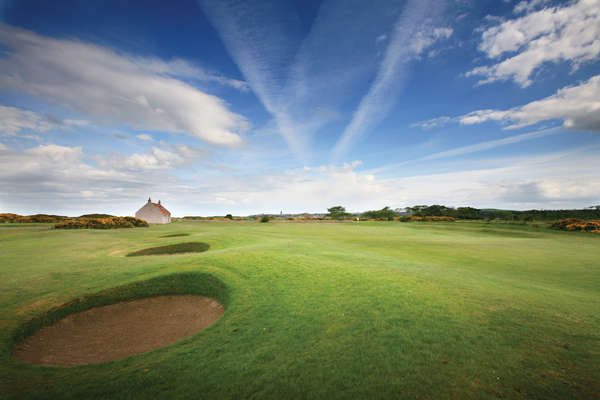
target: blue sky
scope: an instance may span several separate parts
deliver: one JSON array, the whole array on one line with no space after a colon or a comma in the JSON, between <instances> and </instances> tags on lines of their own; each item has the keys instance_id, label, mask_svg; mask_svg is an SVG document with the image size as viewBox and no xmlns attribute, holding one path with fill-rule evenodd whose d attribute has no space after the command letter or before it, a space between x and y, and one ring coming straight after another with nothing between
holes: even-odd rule
<instances>
[{"instance_id":1,"label":"blue sky","mask_svg":"<svg viewBox=\"0 0 600 400\"><path fill-rule=\"evenodd\" d=\"M265 212L322 212L339 203L351 211L429 204L519 209L584 207L600 204L600 0L454 1L229 1L39 1L0 1L0 212L78 214L97 211L130 216L149 196L160 201L175 215L243 215Z\"/></svg>"}]
</instances>

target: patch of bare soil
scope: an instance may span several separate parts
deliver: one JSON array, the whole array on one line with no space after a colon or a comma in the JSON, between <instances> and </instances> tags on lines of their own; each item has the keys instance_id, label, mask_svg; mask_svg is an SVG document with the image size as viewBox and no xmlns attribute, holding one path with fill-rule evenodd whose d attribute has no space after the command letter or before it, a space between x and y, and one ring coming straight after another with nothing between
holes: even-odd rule
<instances>
[{"instance_id":1,"label":"patch of bare soil","mask_svg":"<svg viewBox=\"0 0 600 400\"><path fill-rule=\"evenodd\" d=\"M95 308L68 316L52 325L43 328L20 343L12 356L17 360L28 364L67 366L79 365L117 360L172 344L193 335L216 322L225 311L223 306L212 298L190 295L152 297Z\"/></svg>"}]
</instances>

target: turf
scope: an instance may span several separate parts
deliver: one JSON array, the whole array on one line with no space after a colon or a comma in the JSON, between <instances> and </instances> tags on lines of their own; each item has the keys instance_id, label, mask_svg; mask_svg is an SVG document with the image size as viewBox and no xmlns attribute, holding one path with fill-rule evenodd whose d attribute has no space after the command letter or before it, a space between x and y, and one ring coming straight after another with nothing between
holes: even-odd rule
<instances>
[{"instance_id":1,"label":"turf","mask_svg":"<svg viewBox=\"0 0 600 400\"><path fill-rule=\"evenodd\" d=\"M136 256L159 255L167 255L180 253L201 252L208 250L210 246L208 244L199 242L187 242L175 244L148 248L132 252L127 254L128 257ZM182 234L177 234L176 236L182 236ZM169 237L169 235L165 235L167 236L162 237Z\"/></svg>"},{"instance_id":2,"label":"turf","mask_svg":"<svg viewBox=\"0 0 600 400\"><path fill-rule=\"evenodd\" d=\"M438 223L358 222L337 224L180 222L164 226L118 230L50 230L45 226L0 228L0 398L36 398L283 398L580 399L597 398L600 390L600 235L555 231L542 227L472 222ZM198 286L225 298L227 311L219 322L197 335L172 346L111 363L66 368L28 366L9 358L17 338L58 316L56 306L81 298L82 308L132 295L131 288L141 287L136 297L157 288L187 292ZM164 234L187 233L210 245L211 251L159 257L121 257L131 250L165 245Z\"/></svg>"}]
</instances>

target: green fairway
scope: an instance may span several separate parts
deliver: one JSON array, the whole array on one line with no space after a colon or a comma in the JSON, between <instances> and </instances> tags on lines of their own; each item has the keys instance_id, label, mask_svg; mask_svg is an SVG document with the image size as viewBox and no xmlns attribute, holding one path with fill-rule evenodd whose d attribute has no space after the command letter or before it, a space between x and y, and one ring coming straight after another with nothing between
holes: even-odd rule
<instances>
[{"instance_id":1,"label":"green fairway","mask_svg":"<svg viewBox=\"0 0 600 400\"><path fill-rule=\"evenodd\" d=\"M597 399L600 391L600 234L555 231L544 227L476 222L432 223L368 222L334 223L233 223L179 222L147 228L104 230L55 230L46 225L0 225L0 398L78 399L153 398L225 399L258 398L333 398L524 399ZM169 347L114 362L76 367L37 367L19 363L9 357L17 335L23 335L25 323L72 299L103 293L80 304L103 304L146 291L157 293L214 293L227 307L223 318L199 334ZM198 242L210 245L206 252L151 256L125 257L135 250L178 244L184 242ZM168 288L164 276L173 274L177 277ZM136 288L117 291L106 291L115 287ZM160 278L137 286L129 284Z\"/></svg>"}]
</instances>

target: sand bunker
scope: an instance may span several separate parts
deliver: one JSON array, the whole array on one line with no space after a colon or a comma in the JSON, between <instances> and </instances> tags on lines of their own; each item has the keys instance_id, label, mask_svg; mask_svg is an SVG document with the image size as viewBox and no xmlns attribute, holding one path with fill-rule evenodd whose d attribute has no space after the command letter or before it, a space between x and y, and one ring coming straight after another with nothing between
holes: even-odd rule
<instances>
[{"instance_id":1,"label":"sand bunker","mask_svg":"<svg viewBox=\"0 0 600 400\"><path fill-rule=\"evenodd\" d=\"M12 356L17 360L28 364L69 366L118 360L132 355L142 353L174 343L193 335L216 322L224 312L224 307L217 301L208 297L188 295L150 297L96 308L70 315L54 324L43 328L20 343Z\"/></svg>"},{"instance_id":2,"label":"sand bunker","mask_svg":"<svg viewBox=\"0 0 600 400\"><path fill-rule=\"evenodd\" d=\"M201 252L207 251L210 247L208 244L200 242L185 242L182 243L150 248L140 250L127 254L127 257L135 256L156 255L184 253Z\"/></svg>"}]
</instances>

